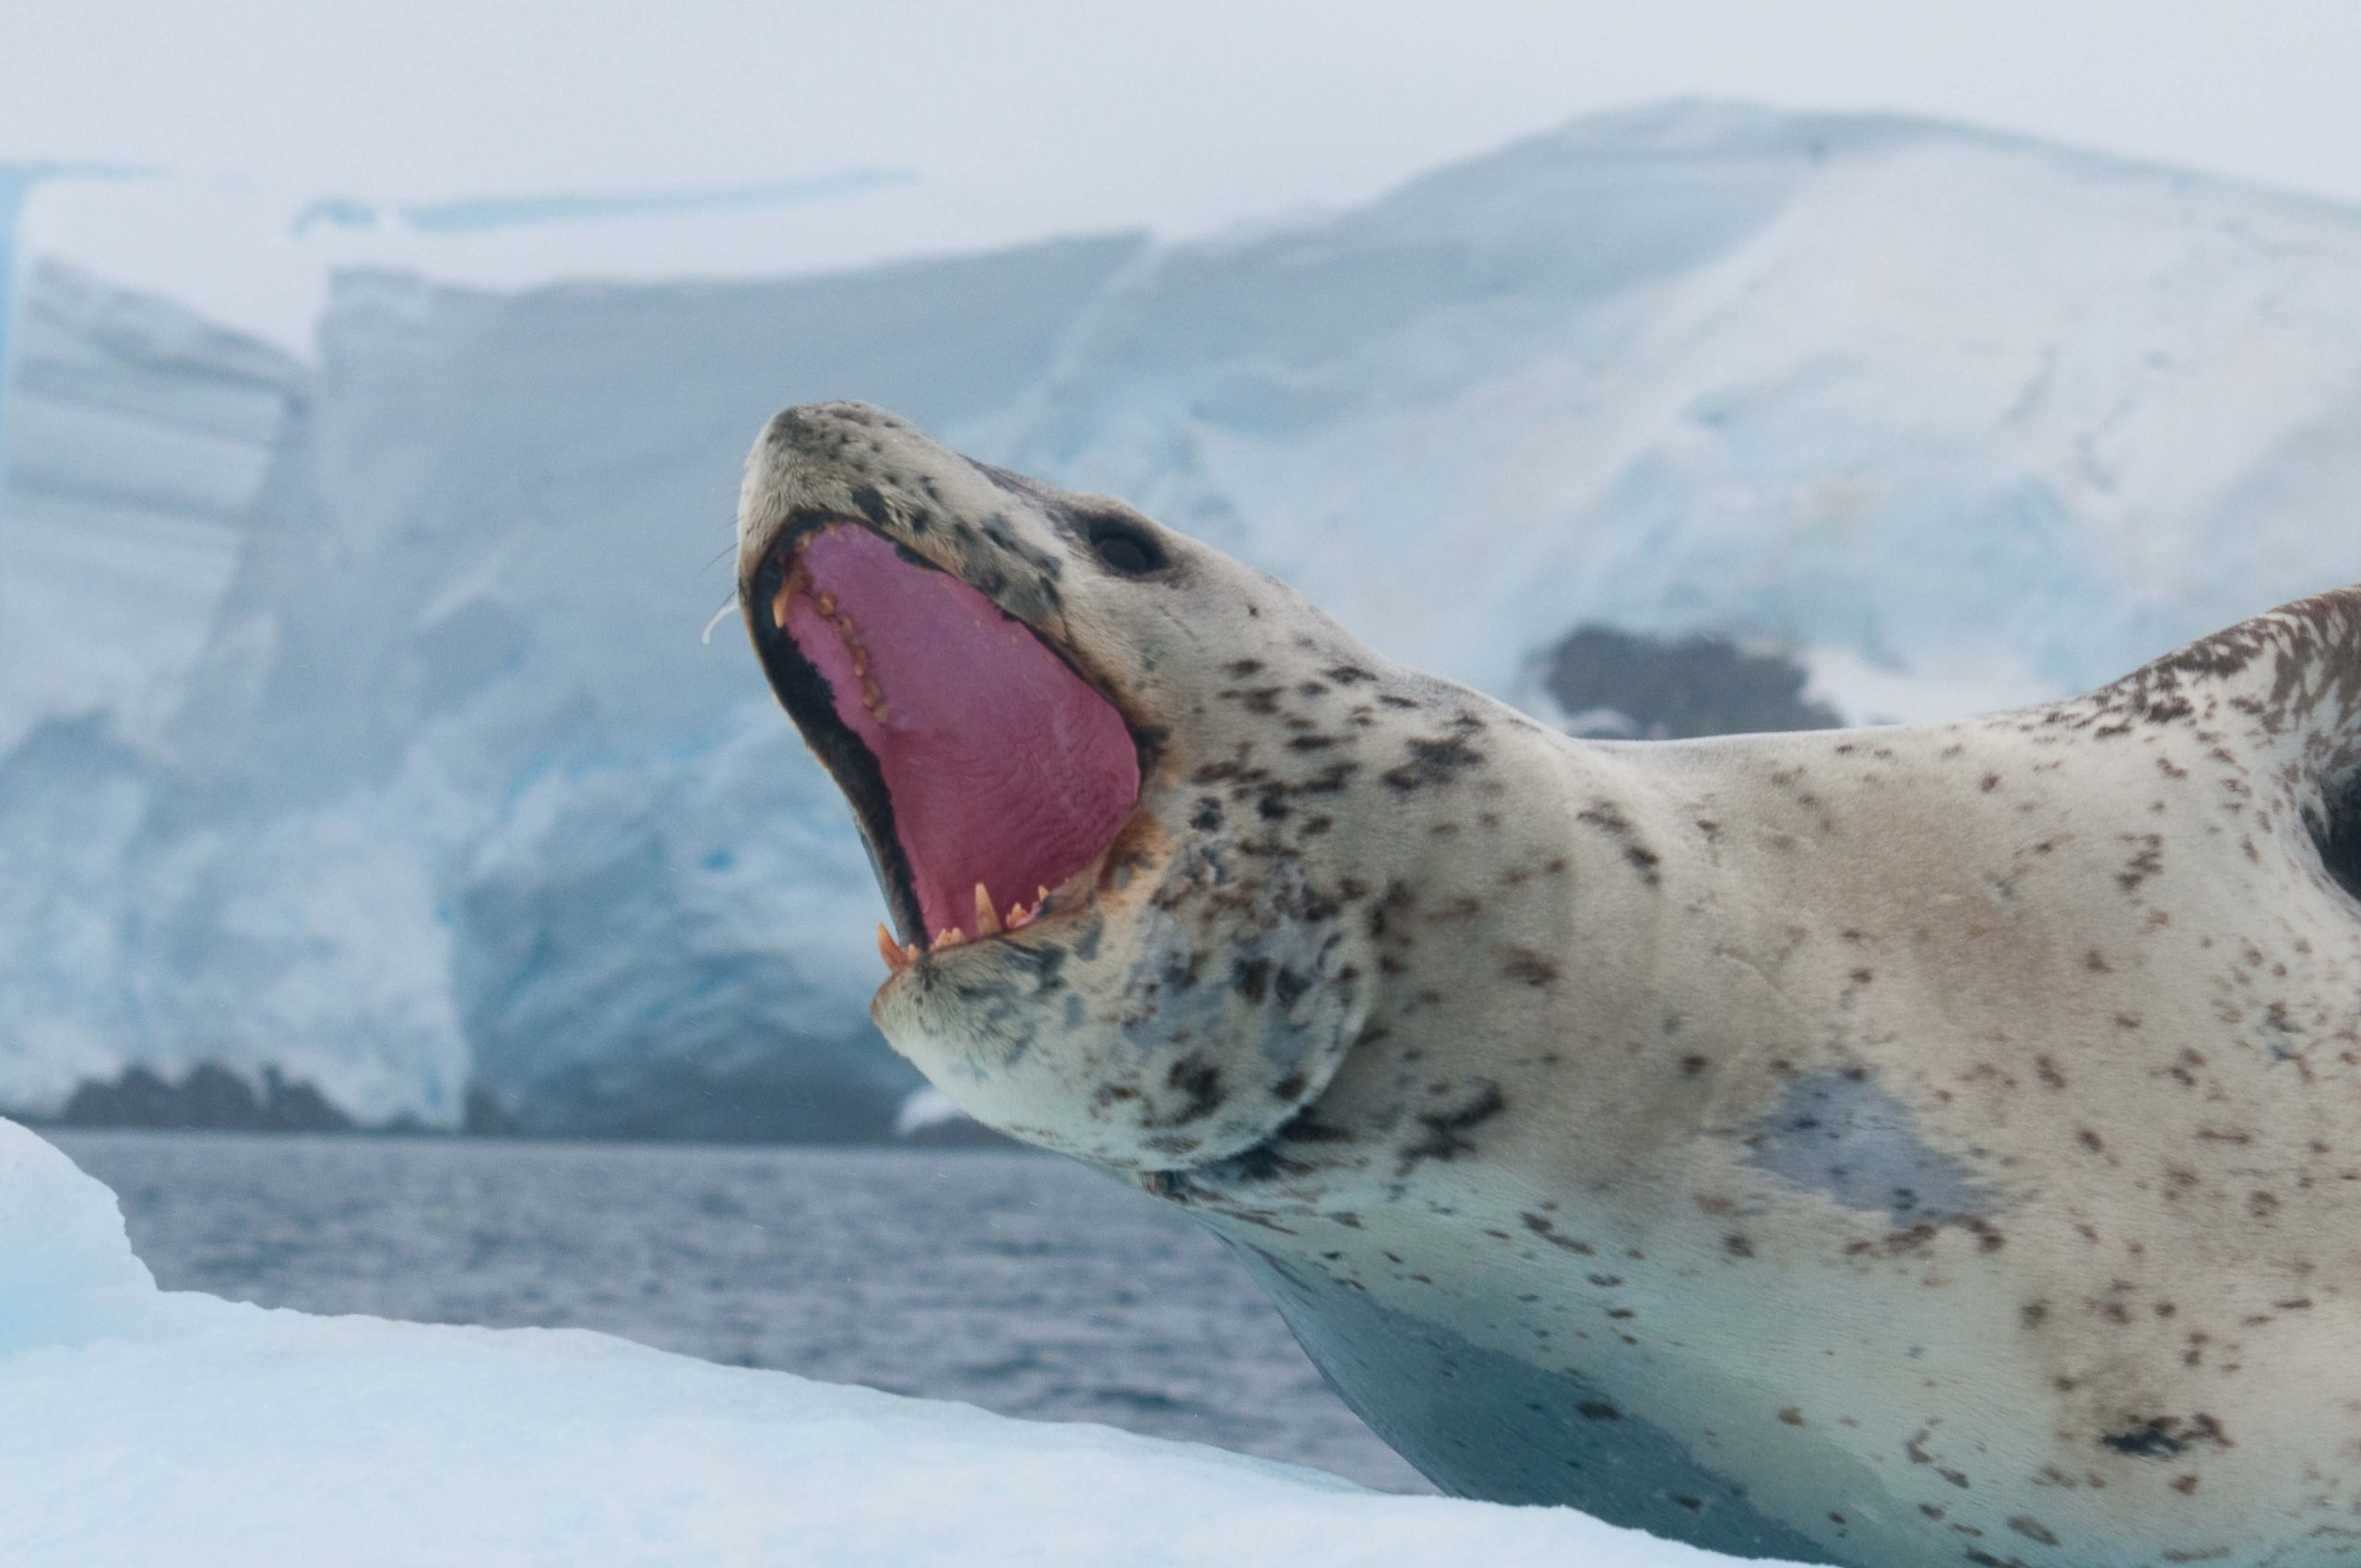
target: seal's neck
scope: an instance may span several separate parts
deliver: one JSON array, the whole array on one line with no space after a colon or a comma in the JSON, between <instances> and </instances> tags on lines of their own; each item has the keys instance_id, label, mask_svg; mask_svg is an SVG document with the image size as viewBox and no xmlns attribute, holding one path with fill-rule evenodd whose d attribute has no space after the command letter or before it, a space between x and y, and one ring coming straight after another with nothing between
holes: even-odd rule
<instances>
[{"instance_id":1,"label":"seal's neck","mask_svg":"<svg viewBox=\"0 0 2361 1568\"><path fill-rule=\"evenodd\" d=\"M1487 698L1427 689L1400 766L1383 775L1388 810L1370 814L1347 850L1379 975L1365 1027L1326 1092L1252 1159L1202 1173L1194 1183L1264 1211L1390 1203L1479 1148L1489 1165L1504 1137L1592 1168L1601 1179L1629 1169L1649 1113L1694 1021L1666 998L1667 974L1701 946L1736 949L1715 886L1714 824L1644 748L1573 742ZM1529 1092L1537 1079L1561 1079L1575 1087ZM1590 1102L1597 1114L1565 1111Z\"/></svg>"}]
</instances>

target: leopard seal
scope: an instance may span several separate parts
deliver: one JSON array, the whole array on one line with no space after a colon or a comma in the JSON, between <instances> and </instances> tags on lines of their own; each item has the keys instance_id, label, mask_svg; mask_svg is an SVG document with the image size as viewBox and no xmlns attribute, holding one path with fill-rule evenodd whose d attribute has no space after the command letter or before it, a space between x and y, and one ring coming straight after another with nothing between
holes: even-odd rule
<instances>
[{"instance_id":1,"label":"leopard seal","mask_svg":"<svg viewBox=\"0 0 2361 1568\"><path fill-rule=\"evenodd\" d=\"M2324 593L2201 640L2082 698L1953 723L1655 743L1584 742L1370 651L1283 586L1107 498L1071 494L960 457L880 410L845 403L784 411L756 441L742 489L740 588L757 655L777 695L853 803L896 921L873 1014L892 1045L978 1118L1180 1204L1236 1251L1342 1396L1402 1454L1453 1493L1551 1504L1728 1552L1848 1564L2299 1564L2361 1556L2361 593Z\"/></svg>"}]
</instances>

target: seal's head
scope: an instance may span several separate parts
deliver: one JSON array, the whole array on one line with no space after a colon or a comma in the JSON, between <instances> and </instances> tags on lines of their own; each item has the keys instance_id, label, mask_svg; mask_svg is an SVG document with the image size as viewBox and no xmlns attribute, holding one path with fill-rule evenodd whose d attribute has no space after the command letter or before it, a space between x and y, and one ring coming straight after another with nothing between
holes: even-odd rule
<instances>
[{"instance_id":1,"label":"seal's head","mask_svg":"<svg viewBox=\"0 0 2361 1568\"><path fill-rule=\"evenodd\" d=\"M872 1009L889 1041L978 1119L1032 1141L1131 1172L1177 1170L1239 1155L1269 1138L1323 1088L1367 1021L1377 969L1363 900L1370 888L1347 814L1322 810L1355 784L1350 742L1394 676L1278 583L1105 498L1067 493L958 457L896 418L858 404L786 410L771 422L750 456L740 515L739 589L758 656L779 699L851 802L897 930L881 938L892 971Z\"/></svg>"}]
</instances>

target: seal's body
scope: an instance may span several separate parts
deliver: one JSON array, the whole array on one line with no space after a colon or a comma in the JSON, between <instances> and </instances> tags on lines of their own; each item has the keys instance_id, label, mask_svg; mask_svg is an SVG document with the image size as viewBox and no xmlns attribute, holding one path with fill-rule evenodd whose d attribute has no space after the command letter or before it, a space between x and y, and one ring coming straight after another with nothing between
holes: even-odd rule
<instances>
[{"instance_id":1,"label":"seal's body","mask_svg":"<svg viewBox=\"0 0 2361 1568\"><path fill-rule=\"evenodd\" d=\"M1467 1496L1561 1503L1722 1550L1846 1562L2313 1562L2361 1548L2361 592L2311 599L2194 645L2087 698L1956 724L1643 745L1574 742L1477 695L1387 664L1277 585L1127 510L969 464L874 410L840 406L783 414L754 451L742 516L742 590L773 683L854 799L902 927L874 1011L890 1039L974 1114L1181 1203L1231 1245L1349 1403L1439 1484ZM1135 743L1137 792L1115 808L1039 804L1079 776L1095 803L1133 777L1097 741L1040 741L1028 778L981 768L969 790L1016 826L996 865L1040 864L1046 897L927 938L943 901L912 779L969 766L942 718L894 719L896 674L860 714L811 677L850 669L801 604L842 601L871 647L934 641L811 540L846 528L892 541L908 571L955 578L970 623L1044 648L1089 692L1041 698L1034 735L1093 734L1103 703ZM1057 684L1011 666L1012 695Z\"/></svg>"}]
</instances>

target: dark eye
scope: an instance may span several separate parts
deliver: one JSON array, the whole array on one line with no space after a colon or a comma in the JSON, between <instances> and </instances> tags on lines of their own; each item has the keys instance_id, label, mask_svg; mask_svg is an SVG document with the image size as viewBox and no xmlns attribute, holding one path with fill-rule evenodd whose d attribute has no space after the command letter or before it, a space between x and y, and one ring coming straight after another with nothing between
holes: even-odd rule
<instances>
[{"instance_id":1,"label":"dark eye","mask_svg":"<svg viewBox=\"0 0 2361 1568\"><path fill-rule=\"evenodd\" d=\"M1154 572L1166 564L1168 560L1158 544L1139 526L1119 518L1100 518L1090 522L1086 538L1098 559L1110 569L1125 575L1137 576Z\"/></svg>"}]
</instances>

